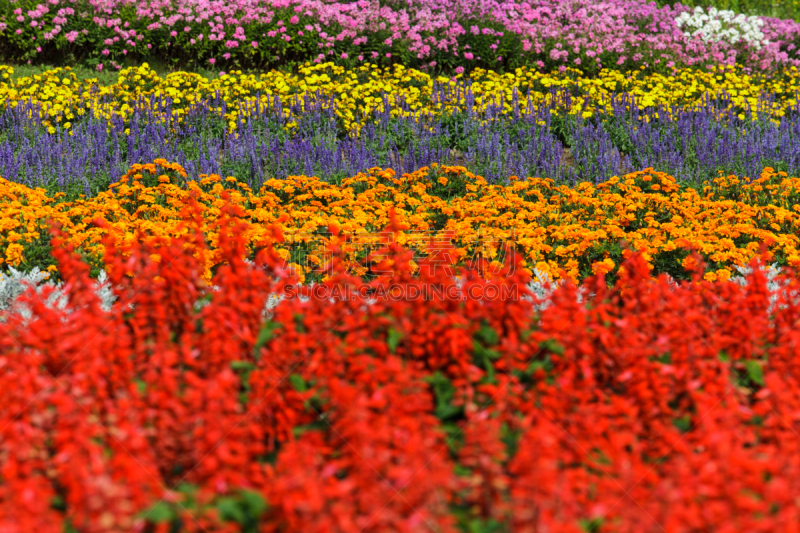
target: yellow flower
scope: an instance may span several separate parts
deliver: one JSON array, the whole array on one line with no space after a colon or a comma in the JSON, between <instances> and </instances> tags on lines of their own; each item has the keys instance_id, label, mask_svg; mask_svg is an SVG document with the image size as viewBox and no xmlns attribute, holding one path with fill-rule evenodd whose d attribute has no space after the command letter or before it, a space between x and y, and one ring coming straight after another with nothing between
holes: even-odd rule
<instances>
[{"instance_id":1,"label":"yellow flower","mask_svg":"<svg viewBox=\"0 0 800 533\"><path fill-rule=\"evenodd\" d=\"M730 279L732 274L733 273L729 270L724 268L716 271L717 279L721 281L725 281Z\"/></svg>"},{"instance_id":2,"label":"yellow flower","mask_svg":"<svg viewBox=\"0 0 800 533\"><path fill-rule=\"evenodd\" d=\"M18 243L12 243L7 246L5 254L5 262L14 266L18 266L23 260L23 251L24 249L22 245Z\"/></svg>"},{"instance_id":3,"label":"yellow flower","mask_svg":"<svg viewBox=\"0 0 800 533\"><path fill-rule=\"evenodd\" d=\"M592 272L596 275L602 274L606 274L614 269L615 265L614 261L609 258L607 258L602 261L596 262L592 264Z\"/></svg>"}]
</instances>

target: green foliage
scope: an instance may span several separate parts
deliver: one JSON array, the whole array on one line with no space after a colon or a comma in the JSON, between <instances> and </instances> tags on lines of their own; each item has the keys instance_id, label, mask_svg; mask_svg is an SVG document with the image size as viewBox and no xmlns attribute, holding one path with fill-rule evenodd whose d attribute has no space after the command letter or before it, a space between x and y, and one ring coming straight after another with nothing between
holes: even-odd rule
<instances>
[{"instance_id":1,"label":"green foliage","mask_svg":"<svg viewBox=\"0 0 800 533\"><path fill-rule=\"evenodd\" d=\"M263 497L256 492L248 490L240 490L230 495L218 497L215 501L202 504L197 501L196 496L197 488L189 484L181 483L176 491L180 499L179 503L162 500L157 502L151 507L140 514L139 518L151 524L170 524L169 531L174 532L184 531L183 517L187 514L194 516L204 513L215 513L224 521L237 524L241 533L258 533L258 521L267 509L267 504Z\"/></svg>"},{"instance_id":2,"label":"green foliage","mask_svg":"<svg viewBox=\"0 0 800 533\"><path fill-rule=\"evenodd\" d=\"M436 403L436 407L434 413L438 418L444 422L458 417L463 415L463 406L456 406L452 404L455 396L456 390L449 379L440 372L437 371L432 375L425 378L430 385L432 389Z\"/></svg>"}]
</instances>

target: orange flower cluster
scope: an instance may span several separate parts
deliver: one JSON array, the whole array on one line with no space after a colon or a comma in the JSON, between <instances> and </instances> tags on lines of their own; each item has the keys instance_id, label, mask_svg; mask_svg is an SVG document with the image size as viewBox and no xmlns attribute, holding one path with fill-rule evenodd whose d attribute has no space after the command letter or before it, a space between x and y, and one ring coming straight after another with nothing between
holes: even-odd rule
<instances>
[{"instance_id":1,"label":"orange flower cluster","mask_svg":"<svg viewBox=\"0 0 800 533\"><path fill-rule=\"evenodd\" d=\"M31 249L41 243L51 220L62 226L69 242L88 257L100 258L103 253L102 238L111 232L130 243L140 232L146 240L179 236L180 209L191 196L197 200L203 213L203 230L214 251L217 239L214 226L226 201L241 207L249 255L274 222L280 225L288 240L280 248L285 259L304 274L323 268L331 225L350 237L349 254L360 259L381 240L379 233L388 222L391 209L407 227L399 236L400 242L427 254L429 240L445 237L455 243L458 260L465 264L478 256L500 261L505 243L513 243L524 259L523 265L529 273L537 269L556 279L563 273L574 280L598 273L615 273L624 257L624 246L640 251L657 272L667 272L678 277L687 269L688 249L698 250L709 264L709 278L728 279L734 266L747 264L764 244L782 265L800 266L800 179L766 168L760 178L746 183L733 176L722 176L699 190L679 186L672 176L646 169L596 185L583 183L571 188L543 178L512 179L508 185L491 184L461 167L435 166L397 177L392 170L375 169L335 184L304 176L268 181L256 192L232 177L205 176L190 180L181 166L160 159L151 165L136 165L112 188L96 197L67 202L58 194L51 198L42 190L0 180L0 261L23 268L32 261ZM216 250L208 258L206 275L222 261ZM98 217L109 223L102 228L91 222Z\"/></svg>"},{"instance_id":2,"label":"orange flower cluster","mask_svg":"<svg viewBox=\"0 0 800 533\"><path fill-rule=\"evenodd\" d=\"M217 237L213 250L203 240L207 209L188 201L175 236L122 240L103 219L92 223L104 231L105 267L119 300L106 312L93 291L88 266L71 250L66 233L58 233L52 249L68 287L70 312L49 307L39 295L26 298L32 316L7 315L0 331L0 458L0 530L14 532L209 531L399 532L489 530L580 532L592 528L615 532L791 530L800 515L800 432L799 277L788 276L773 308L764 276L757 270L746 285L702 281L701 259L694 255L693 283L674 286L663 276L654 281L643 255L629 255L613 288L600 276L585 281L593 296L581 305L575 287L566 283L539 314L525 296L526 276L510 262L489 281L473 271L457 271L423 260L413 275L411 252L396 241L404 226L395 217L386 230L396 238L378 249L378 270L394 269L392 278L378 276L368 287L440 287L445 297L437 299L296 298L283 300L266 319L263 310L269 295L297 285L280 267L283 260L270 244L285 241L278 224L271 224L252 265L242 259L250 240L238 206L222 205L213 228ZM333 238L326 288L341 290L364 282L347 272L347 256ZM203 278L207 258L214 253L224 264L213 274L213 291Z\"/></svg>"}]
</instances>

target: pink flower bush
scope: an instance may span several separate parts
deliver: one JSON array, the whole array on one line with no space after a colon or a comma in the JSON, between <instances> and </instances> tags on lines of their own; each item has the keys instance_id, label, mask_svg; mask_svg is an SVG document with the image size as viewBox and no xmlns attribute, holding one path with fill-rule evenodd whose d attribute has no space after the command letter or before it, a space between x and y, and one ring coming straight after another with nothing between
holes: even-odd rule
<instances>
[{"instance_id":1,"label":"pink flower bush","mask_svg":"<svg viewBox=\"0 0 800 533\"><path fill-rule=\"evenodd\" d=\"M8 51L5 60L26 59L34 37L59 47L76 43L78 33L95 35L115 59L126 53L147 57L180 55L204 61L227 52L240 61L279 57L302 61L329 56L338 60L372 54L373 59L402 62L410 66L430 66L432 62L452 65L452 57L464 58L466 67L535 65L547 69L578 65L588 71L612 66L661 68L739 63L758 70L800 64L800 24L792 21L764 18L765 45L758 51L744 43L710 42L683 34L675 19L690 9L680 6L659 8L652 0L408 0L399 4L376 0L232 0L224 3L205 0L180 0L176 2L141 0L46 0L29 10L10 7L0 25L0 50ZM243 49L246 43L257 43L259 54ZM99 54L84 42L83 56Z\"/></svg>"}]
</instances>

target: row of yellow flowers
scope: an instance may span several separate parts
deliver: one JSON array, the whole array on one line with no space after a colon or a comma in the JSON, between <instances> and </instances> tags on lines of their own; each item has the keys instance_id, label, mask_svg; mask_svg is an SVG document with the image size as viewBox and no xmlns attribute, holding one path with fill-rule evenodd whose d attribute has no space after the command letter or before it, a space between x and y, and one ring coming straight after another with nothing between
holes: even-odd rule
<instances>
[{"instance_id":1,"label":"row of yellow flowers","mask_svg":"<svg viewBox=\"0 0 800 533\"><path fill-rule=\"evenodd\" d=\"M138 97L161 96L172 98L178 118L194 102L218 95L226 101L229 125L235 128L239 104L259 98L266 102L278 97L285 105L304 93L336 97L338 116L349 130L362 119L383 108L383 93L407 102L407 110L396 113L441 112L442 105L435 96L435 86L451 86L468 81L480 107L484 108L491 103L503 105L506 112L511 112L516 90L522 110L528 105L538 105L548 97L552 88L567 89L572 96L568 112L591 116L598 107L605 107L612 95L626 93L635 96L641 107L660 105L686 107L700 106L708 94L728 93L737 111L756 107L760 96L768 94L775 96L769 110L776 120L797 106L797 90L800 85L800 73L793 67L775 76L750 75L737 68L722 68L705 72L693 69L676 70L673 75L645 74L640 71L624 72L605 70L595 77L586 77L576 70L548 74L523 68L505 74L477 69L468 76L438 77L399 65L389 68L367 65L349 70L331 63L304 66L296 74L276 71L254 75L233 71L211 80L194 73L178 72L161 77L146 64L121 70L117 84L99 85L96 79L80 81L68 67L51 70L39 75L14 79L12 66L0 66L0 105L34 101L48 107L43 113L45 124L53 128L70 124L93 109L96 116L128 115ZM463 97L446 106L464 106Z\"/></svg>"},{"instance_id":2,"label":"row of yellow flowers","mask_svg":"<svg viewBox=\"0 0 800 533\"><path fill-rule=\"evenodd\" d=\"M306 273L326 262L324 252L331 227L353 237L348 251L359 258L370 243L378 242L393 210L408 229L400 236L401 242L425 250L434 234L452 239L461 261L469 261L477 252L496 260L503 243L513 242L531 272L535 266L557 278L562 270L574 280L589 272L612 271L622 257L620 243L645 252L650 261L684 262L686 247L700 251L712 264L711 278L731 276L732 266L747 264L764 242L776 257L795 267L800 265L800 180L766 168L761 177L747 184L732 176L722 177L700 189L681 189L672 176L646 169L596 185L584 183L572 188L542 178L512 179L509 185L493 185L459 167L435 166L398 177L392 170L373 169L336 185L305 176L269 181L257 192L232 177L202 175L195 181L177 164L159 160L149 165L135 165L117 185L95 197L66 202L61 192L50 198L44 191L0 179L0 263L19 265L26 261L26 247L47 233L49 221L62 225L71 243L83 253L98 257L103 253L101 239L110 230L124 241L136 238L137 232L157 238L174 236L189 197L198 199L209 243L216 243L215 226L226 201L241 207L247 224L246 238L253 246L270 236L272 224L280 224L288 241L282 245L286 260ZM212 256L207 267L212 268L220 259ZM108 225L95 225L96 218L107 220Z\"/></svg>"}]
</instances>

